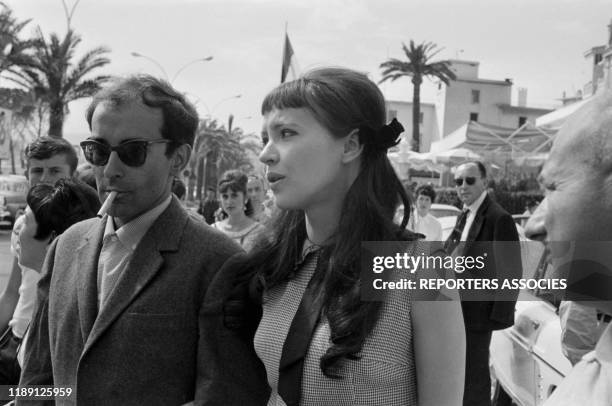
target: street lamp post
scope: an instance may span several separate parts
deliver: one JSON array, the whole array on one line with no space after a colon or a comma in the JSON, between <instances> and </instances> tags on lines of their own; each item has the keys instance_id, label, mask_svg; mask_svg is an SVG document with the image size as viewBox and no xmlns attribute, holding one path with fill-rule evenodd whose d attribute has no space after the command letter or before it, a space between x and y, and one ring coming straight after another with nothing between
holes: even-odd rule
<instances>
[{"instance_id":1,"label":"street lamp post","mask_svg":"<svg viewBox=\"0 0 612 406\"><path fill-rule=\"evenodd\" d=\"M146 55L136 52L131 52L131 55L134 57L146 59L154 64L160 69L164 76L166 80L172 84L176 79L182 71L193 64L200 62L207 62L213 60L213 56L210 56L193 60L187 63L180 67L170 80L169 76L167 72L159 62L152 58Z\"/></svg>"}]
</instances>

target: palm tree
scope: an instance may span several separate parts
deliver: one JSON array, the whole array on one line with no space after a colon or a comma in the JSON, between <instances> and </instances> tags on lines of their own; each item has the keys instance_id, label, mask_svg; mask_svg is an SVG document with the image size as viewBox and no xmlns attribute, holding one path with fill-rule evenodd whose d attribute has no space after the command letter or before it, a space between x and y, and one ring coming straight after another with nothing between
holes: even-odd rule
<instances>
[{"instance_id":1,"label":"palm tree","mask_svg":"<svg viewBox=\"0 0 612 406\"><path fill-rule=\"evenodd\" d=\"M240 127L233 128L231 132L227 130L215 120L203 119L200 123L194 143L193 152L190 161L190 178L195 178L196 188L196 199L201 199L202 186L211 186L216 187L217 180L220 174L226 170L231 169L236 169L249 170L252 166L248 159L245 149L241 142L243 131Z\"/></svg>"},{"instance_id":2,"label":"palm tree","mask_svg":"<svg viewBox=\"0 0 612 406\"><path fill-rule=\"evenodd\" d=\"M389 80L394 81L399 78L407 76L412 78L413 90L413 149L416 153L420 151L419 123L420 115L420 88L424 77L434 77L439 79L447 85L450 85L450 80L456 80L456 75L450 69L450 63L446 61L431 62L431 60L442 49L437 49L437 45L431 42L425 42L416 46L413 40L411 40L409 49L403 42L402 45L407 61L391 58L380 64L383 76L379 83Z\"/></svg>"},{"instance_id":3,"label":"palm tree","mask_svg":"<svg viewBox=\"0 0 612 406\"><path fill-rule=\"evenodd\" d=\"M0 74L13 73L22 67L31 64L31 58L30 52L39 44L37 39L29 39L23 40L19 37L22 30L31 20L19 21L13 16L13 12L5 3L0 2Z\"/></svg>"},{"instance_id":4,"label":"palm tree","mask_svg":"<svg viewBox=\"0 0 612 406\"><path fill-rule=\"evenodd\" d=\"M81 37L70 29L61 40L57 34L51 34L48 42L39 29L39 36L40 46L36 48L32 56L32 63L18 76L23 80L23 84L34 90L35 94L49 106L49 136L61 138L63 134L63 126L65 115L68 111L68 103L74 100L91 96L100 89L100 85L109 79L105 74L91 78L86 78L93 70L107 65L110 61L107 54L111 51L104 47L97 47L88 51L79 60L75 62L75 52L81 41Z\"/></svg>"}]
</instances>

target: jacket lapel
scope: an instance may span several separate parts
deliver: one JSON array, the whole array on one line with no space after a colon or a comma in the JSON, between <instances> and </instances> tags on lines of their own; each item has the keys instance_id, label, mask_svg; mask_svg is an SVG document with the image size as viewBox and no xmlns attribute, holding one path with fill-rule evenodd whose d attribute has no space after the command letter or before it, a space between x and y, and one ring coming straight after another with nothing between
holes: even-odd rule
<instances>
[{"instance_id":1,"label":"jacket lapel","mask_svg":"<svg viewBox=\"0 0 612 406\"><path fill-rule=\"evenodd\" d=\"M127 267L119 277L113 290L110 294L105 305L98 315L85 345L83 353L87 351L103 333L137 297L147 286L149 282L159 271L164 263L163 252L178 251L180 241L188 215L174 196L169 207L161 214L144 236L134 252L133 256Z\"/></svg>"},{"instance_id":2,"label":"jacket lapel","mask_svg":"<svg viewBox=\"0 0 612 406\"><path fill-rule=\"evenodd\" d=\"M103 235L106 223L108 217L106 216L99 222L97 226L90 229L89 233L85 235L81 245L77 248L75 264L78 268L76 274L77 298L79 319L82 336L84 340L88 337L98 313L97 304L97 276L98 260L101 249Z\"/></svg>"},{"instance_id":3,"label":"jacket lapel","mask_svg":"<svg viewBox=\"0 0 612 406\"><path fill-rule=\"evenodd\" d=\"M477 212L473 222L468 233L466 240L464 252L467 252L473 244L481 230L483 226L485 215L486 212L490 203L490 198L487 193L487 195L480 206Z\"/></svg>"}]
</instances>

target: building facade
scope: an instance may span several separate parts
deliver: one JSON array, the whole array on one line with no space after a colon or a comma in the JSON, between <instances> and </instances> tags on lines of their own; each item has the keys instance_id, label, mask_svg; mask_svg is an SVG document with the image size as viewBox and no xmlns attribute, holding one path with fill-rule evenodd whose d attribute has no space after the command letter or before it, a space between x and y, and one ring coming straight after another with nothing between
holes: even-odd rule
<instances>
[{"instance_id":1,"label":"building facade","mask_svg":"<svg viewBox=\"0 0 612 406\"><path fill-rule=\"evenodd\" d=\"M437 84L437 93L435 103L421 103L421 152L429 152L431 143L442 139L470 121L474 121L509 128L518 128L527 123L534 124L536 118L551 111L550 109L527 107L527 90L523 88L518 89L518 105L511 105L513 83L511 79L497 80L483 79L478 77L479 62L456 60L450 60L450 66L457 77L449 86L441 82ZM387 101L387 112L389 120L395 117L404 125L406 132L400 145L400 149L410 149L412 134L412 102Z\"/></svg>"}]
</instances>

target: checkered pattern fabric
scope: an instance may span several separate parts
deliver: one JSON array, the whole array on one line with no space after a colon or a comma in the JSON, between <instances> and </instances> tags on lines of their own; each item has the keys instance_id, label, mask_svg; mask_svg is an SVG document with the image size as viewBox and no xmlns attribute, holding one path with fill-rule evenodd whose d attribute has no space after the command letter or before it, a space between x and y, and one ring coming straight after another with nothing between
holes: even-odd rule
<instances>
[{"instance_id":1,"label":"checkered pattern fabric","mask_svg":"<svg viewBox=\"0 0 612 406\"><path fill-rule=\"evenodd\" d=\"M340 372L344 379L331 379L324 376L319 365L320 359L329 346L330 328L324 317L316 327L305 359L301 390L302 398L300 404L304 406L381 405L417 405L417 387L413 345L411 315L411 299L409 291L391 291L381 310L377 324L365 341L358 360L343 360ZM255 347L266 368L272 393L267 406L286 406L278 392L278 375L280 359L287 334L308 283L314 272L318 256L310 256L302 265L295 278L267 292L264 299L262 319L255 337ZM417 251L422 243L417 243L412 247Z\"/></svg>"}]
</instances>

